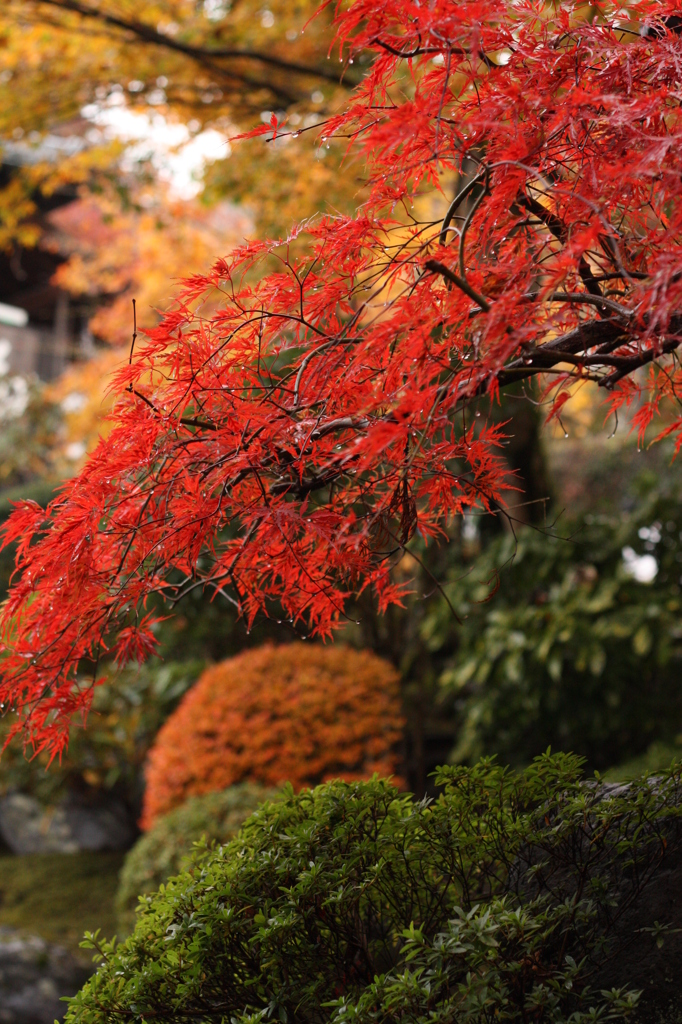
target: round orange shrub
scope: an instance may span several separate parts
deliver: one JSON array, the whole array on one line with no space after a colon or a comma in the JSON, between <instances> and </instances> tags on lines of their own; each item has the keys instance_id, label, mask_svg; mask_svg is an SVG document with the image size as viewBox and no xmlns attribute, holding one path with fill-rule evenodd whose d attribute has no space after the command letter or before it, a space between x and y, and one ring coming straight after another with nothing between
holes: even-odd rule
<instances>
[{"instance_id":1,"label":"round orange shrub","mask_svg":"<svg viewBox=\"0 0 682 1024\"><path fill-rule=\"evenodd\" d=\"M207 669L163 726L149 755L141 828L148 829L156 819L193 796L221 790L247 780L270 787L290 782L296 790L338 777L348 781L395 774L397 764L396 749L404 724L400 709L399 678L392 665L368 651L356 651L344 645L325 646L294 643L250 650Z\"/></svg>"}]
</instances>

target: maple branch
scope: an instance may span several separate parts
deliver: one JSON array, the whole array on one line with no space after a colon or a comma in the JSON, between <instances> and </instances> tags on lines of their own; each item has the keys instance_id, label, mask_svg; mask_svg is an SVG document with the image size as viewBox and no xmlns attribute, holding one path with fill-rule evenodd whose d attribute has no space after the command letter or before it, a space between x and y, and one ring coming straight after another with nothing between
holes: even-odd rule
<instances>
[{"instance_id":1,"label":"maple branch","mask_svg":"<svg viewBox=\"0 0 682 1024\"><path fill-rule=\"evenodd\" d=\"M565 225L558 216L545 208L539 201L523 192L519 197L519 203L542 222L556 239L565 245L568 239L568 233ZM580 255L578 272L588 292L595 296L602 296L601 289L584 255Z\"/></svg>"},{"instance_id":2,"label":"maple branch","mask_svg":"<svg viewBox=\"0 0 682 1024\"><path fill-rule=\"evenodd\" d=\"M317 440L335 431L348 429L357 430L365 430L369 426L370 422L367 418L347 417L341 417L320 426L313 431L311 438Z\"/></svg>"},{"instance_id":3,"label":"maple branch","mask_svg":"<svg viewBox=\"0 0 682 1024\"><path fill-rule=\"evenodd\" d=\"M445 264L433 259L428 259L425 264L426 268L434 273L439 274L451 283L455 285L469 297L478 304L484 312L489 312L491 307L485 298L469 285L467 281L451 270Z\"/></svg>"},{"instance_id":4,"label":"maple branch","mask_svg":"<svg viewBox=\"0 0 682 1024\"><path fill-rule=\"evenodd\" d=\"M201 419L194 417L182 417L177 421L184 426L193 426L203 430L216 431L219 429L216 425Z\"/></svg>"},{"instance_id":5,"label":"maple branch","mask_svg":"<svg viewBox=\"0 0 682 1024\"><path fill-rule=\"evenodd\" d=\"M345 471L341 470L336 470L322 475L298 480L283 480L275 482L270 486L269 491L270 495L291 494L300 499L311 493L324 487L336 480Z\"/></svg>"},{"instance_id":6,"label":"maple branch","mask_svg":"<svg viewBox=\"0 0 682 1024\"><path fill-rule=\"evenodd\" d=\"M603 296L597 297L591 294L577 292L573 293L559 292L552 292L543 300L552 303L558 303L565 302L577 304L587 304L609 309L617 315L628 319L634 316L634 312ZM526 297L535 299L537 297L529 293Z\"/></svg>"},{"instance_id":7,"label":"maple branch","mask_svg":"<svg viewBox=\"0 0 682 1024\"><path fill-rule=\"evenodd\" d=\"M181 417L176 421L180 424L186 426L191 426L215 432L219 429L216 425L196 417ZM143 401L157 416L163 416L152 401L139 391L132 387L132 381L127 390Z\"/></svg>"},{"instance_id":8,"label":"maple branch","mask_svg":"<svg viewBox=\"0 0 682 1024\"><path fill-rule=\"evenodd\" d=\"M462 226L459 238L459 247L458 258L460 275L465 281L466 277L465 256L465 247L466 235L476 213L483 201L489 194L489 178L487 168L483 171L483 177L485 181L485 185L483 189L475 199L466 217Z\"/></svg>"},{"instance_id":9,"label":"maple branch","mask_svg":"<svg viewBox=\"0 0 682 1024\"><path fill-rule=\"evenodd\" d=\"M447 241L447 233L451 222L459 206L482 179L485 175L485 172L479 172L467 185L463 187L455 197L447 211L442 224L439 239L439 244L444 246Z\"/></svg>"},{"instance_id":10,"label":"maple branch","mask_svg":"<svg viewBox=\"0 0 682 1024\"><path fill-rule=\"evenodd\" d=\"M663 354L669 354L679 347L682 342L682 336L669 338L659 350L649 349L636 356L624 360L620 368L599 382L599 386L611 390L619 380Z\"/></svg>"},{"instance_id":11,"label":"maple branch","mask_svg":"<svg viewBox=\"0 0 682 1024\"><path fill-rule=\"evenodd\" d=\"M401 50L382 40L375 36L371 41L372 44L377 46L389 53L402 59L412 59L418 56L431 54L442 55L444 48L431 46L417 47L411 51ZM463 47L450 45L446 48L448 53L468 57L472 56L471 51ZM489 57L483 51L479 51L476 55L488 68L499 67L499 65Z\"/></svg>"},{"instance_id":12,"label":"maple branch","mask_svg":"<svg viewBox=\"0 0 682 1024\"><path fill-rule=\"evenodd\" d=\"M599 386L611 390L619 380L662 355L669 354L682 344L682 312L671 317L670 325L672 333L661 347L643 349L635 355L611 356L611 352L628 344L628 339L623 326L612 321L593 320L558 338L553 339L536 349L527 351L521 358L515 359L497 374L497 382L500 388L546 371L562 362L588 366L611 366L615 368L613 373L601 378L598 382ZM476 391L478 395L488 390L488 382L483 382ZM596 353L588 351L597 348Z\"/></svg>"},{"instance_id":13,"label":"maple branch","mask_svg":"<svg viewBox=\"0 0 682 1024\"><path fill-rule=\"evenodd\" d=\"M59 10L72 12L114 28L134 34L141 41L168 49L195 60L207 68L224 77L226 70L215 64L214 60L229 59L252 61L281 70L323 79L339 84L345 84L339 75L326 68L315 68L259 51L234 48L216 49L195 46L175 40L147 24L136 20L131 20L91 7L80 0L35 0L39 4L50 6ZM272 83L255 82L242 74L230 72L247 85L266 85L275 92L280 92L292 102L294 98L279 86ZM356 83L349 82L347 86L352 88Z\"/></svg>"}]
</instances>

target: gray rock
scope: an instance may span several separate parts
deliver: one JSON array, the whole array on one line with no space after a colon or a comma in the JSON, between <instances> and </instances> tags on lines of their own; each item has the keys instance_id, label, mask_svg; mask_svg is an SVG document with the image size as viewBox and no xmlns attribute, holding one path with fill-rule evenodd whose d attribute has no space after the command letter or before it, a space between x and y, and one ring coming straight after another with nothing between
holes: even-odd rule
<instances>
[{"instance_id":1,"label":"gray rock","mask_svg":"<svg viewBox=\"0 0 682 1024\"><path fill-rule=\"evenodd\" d=\"M23 937L11 929L0 927L0 1024L52 1024L55 1019L62 1020L66 1011L66 1004L60 1000L61 996L72 996L81 988L92 971L80 963L67 951L36 937Z\"/></svg>"},{"instance_id":2,"label":"gray rock","mask_svg":"<svg viewBox=\"0 0 682 1024\"><path fill-rule=\"evenodd\" d=\"M118 801L88 803L71 796L58 805L46 808L35 798L21 793L11 793L0 799L0 836L9 849L16 854L41 853L69 853L81 851L126 850L136 839L136 829L125 807Z\"/></svg>"}]
</instances>

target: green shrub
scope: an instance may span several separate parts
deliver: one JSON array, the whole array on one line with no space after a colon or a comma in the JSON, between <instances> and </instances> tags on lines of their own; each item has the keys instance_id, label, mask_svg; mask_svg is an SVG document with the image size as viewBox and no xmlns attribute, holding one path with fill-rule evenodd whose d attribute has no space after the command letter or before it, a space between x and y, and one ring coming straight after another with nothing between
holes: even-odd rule
<instances>
[{"instance_id":1,"label":"green shrub","mask_svg":"<svg viewBox=\"0 0 682 1024\"><path fill-rule=\"evenodd\" d=\"M127 855L121 872L116 904L120 928L127 934L134 925L138 897L155 890L170 877L180 871L187 856L192 853L193 845L205 836L207 842L225 843L234 837L246 818L271 795L271 791L250 783L242 783L223 791L192 798L157 821L148 832L141 837Z\"/></svg>"},{"instance_id":2,"label":"green shrub","mask_svg":"<svg viewBox=\"0 0 682 1024\"><path fill-rule=\"evenodd\" d=\"M680 773L670 772L654 786L646 781L608 791L580 782L581 760L569 755L544 756L519 775L484 760L472 768L450 767L439 770L443 794L436 802L416 802L383 780L353 783L333 782L296 794L290 789L251 815L231 844L197 854L190 868L147 899L133 934L118 947L90 935L85 945L98 950L102 966L69 1005L69 1024L103 1024L112 1020L217 1021L253 1024L272 1018L286 1024L371 1024L385 1022L580 1021L617 1019L637 1002L633 992L590 993L590 974L603 955L610 923L629 906L660 860L682 789Z\"/></svg>"},{"instance_id":3,"label":"green shrub","mask_svg":"<svg viewBox=\"0 0 682 1024\"><path fill-rule=\"evenodd\" d=\"M630 513L616 516L586 516L547 533L523 527L488 544L468 568L463 564L451 566L444 589L449 601L437 596L422 624L422 637L434 653L453 649L441 673L442 691L456 701L462 720L452 759L468 764L485 754L495 753L508 764L524 765L546 748L569 749L587 758L591 767L602 771L644 752L655 740L671 745L682 728L682 652L680 567L682 563L682 492L672 489L670 494L650 490ZM627 568L636 556L649 558L657 573L650 582L638 581ZM462 622L454 622L452 606Z\"/></svg>"}]
</instances>

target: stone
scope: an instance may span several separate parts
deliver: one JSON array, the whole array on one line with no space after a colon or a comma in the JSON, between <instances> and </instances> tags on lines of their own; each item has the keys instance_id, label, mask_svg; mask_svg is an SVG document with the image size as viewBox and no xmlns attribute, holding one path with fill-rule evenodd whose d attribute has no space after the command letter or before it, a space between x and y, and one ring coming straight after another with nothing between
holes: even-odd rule
<instances>
[{"instance_id":1,"label":"stone","mask_svg":"<svg viewBox=\"0 0 682 1024\"><path fill-rule=\"evenodd\" d=\"M11 929L0 926L0 1024L52 1024L63 1019L67 1006L59 997L75 995L92 972L65 949L48 943L37 937L25 937Z\"/></svg>"},{"instance_id":2,"label":"stone","mask_svg":"<svg viewBox=\"0 0 682 1024\"><path fill-rule=\"evenodd\" d=\"M13 854L43 853L72 853L82 851L116 851L128 849L136 839L137 831L129 813L123 804L117 800L86 801L70 795L60 804L46 808L34 797L21 793L11 793L0 799L0 837Z\"/></svg>"}]
</instances>

